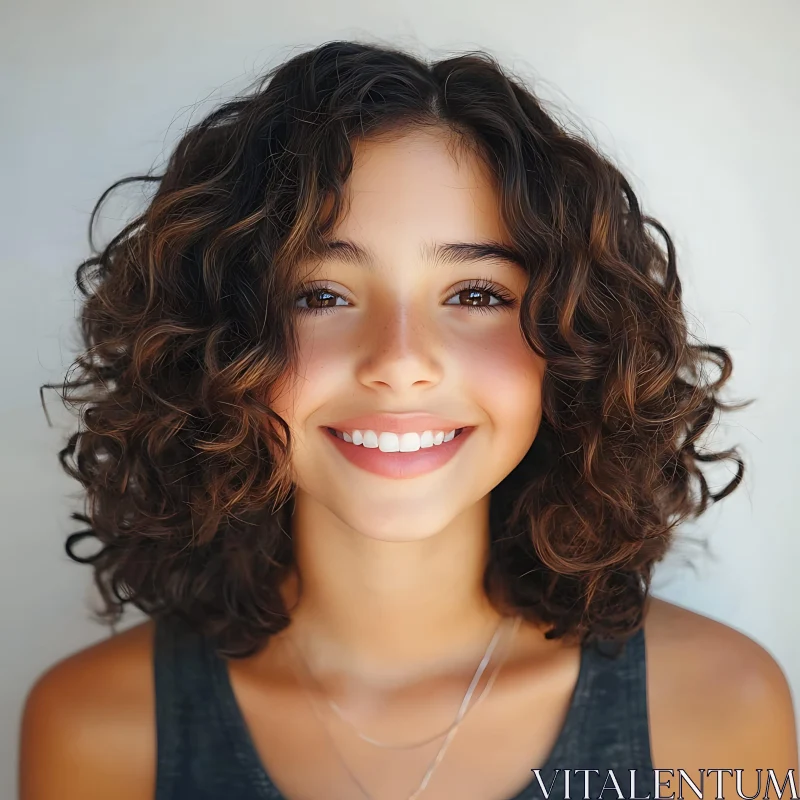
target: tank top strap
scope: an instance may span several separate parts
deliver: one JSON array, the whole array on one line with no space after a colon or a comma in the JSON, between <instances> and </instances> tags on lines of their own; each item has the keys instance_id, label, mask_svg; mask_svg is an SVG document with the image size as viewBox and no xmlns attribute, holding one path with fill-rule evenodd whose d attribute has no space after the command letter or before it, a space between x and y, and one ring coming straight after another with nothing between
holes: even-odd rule
<instances>
[{"instance_id":1,"label":"tank top strap","mask_svg":"<svg viewBox=\"0 0 800 800\"><path fill-rule=\"evenodd\" d=\"M174 800L178 786L187 767L190 744L186 737L196 735L191 719L197 712L198 706L207 704L198 702L198 698L206 698L207 688L203 679L203 655L200 641L186 628L184 623L173 618L156 618L155 623L153 665L154 669L157 748L157 768L155 800Z\"/></svg>"},{"instance_id":2,"label":"tank top strap","mask_svg":"<svg viewBox=\"0 0 800 800\"><path fill-rule=\"evenodd\" d=\"M155 625L153 663L155 686L157 751L156 800L217 800L223 796L228 800L251 800L264 796L255 790L247 752L243 749L236 719L232 718L221 701L214 660L216 656L211 642L179 618L157 618Z\"/></svg>"},{"instance_id":3,"label":"tank top strap","mask_svg":"<svg viewBox=\"0 0 800 800\"><path fill-rule=\"evenodd\" d=\"M551 751L543 766L536 770L530 783L510 800L562 800L581 797L614 797L604 792L615 789L615 780L624 797L653 798L654 774L651 760L647 705L644 631L642 627L623 641L584 643L581 648L579 673L564 722Z\"/></svg>"},{"instance_id":4,"label":"tank top strap","mask_svg":"<svg viewBox=\"0 0 800 800\"><path fill-rule=\"evenodd\" d=\"M560 742L562 746L559 754L566 762L555 766L566 768L594 768L622 770L635 769L644 771L652 770L647 694L645 635L643 626L623 641L598 641L583 646L581 673L575 689L572 706ZM593 760L598 763L594 764L583 763Z\"/></svg>"}]
</instances>

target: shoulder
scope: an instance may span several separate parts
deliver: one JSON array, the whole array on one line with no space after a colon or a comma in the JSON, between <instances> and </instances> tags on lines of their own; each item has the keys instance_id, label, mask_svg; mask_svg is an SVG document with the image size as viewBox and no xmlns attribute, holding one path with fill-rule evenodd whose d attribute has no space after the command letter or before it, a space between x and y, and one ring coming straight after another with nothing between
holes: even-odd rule
<instances>
[{"instance_id":1,"label":"shoulder","mask_svg":"<svg viewBox=\"0 0 800 800\"><path fill-rule=\"evenodd\" d=\"M645 614L644 627L646 647L648 708L653 766L659 769L681 769L694 770L724 767L734 769L774 768L778 775L791 768L797 770L797 740L792 695L785 675L773 656L762 646L743 633L727 625L660 599L651 597Z\"/></svg>"},{"instance_id":2,"label":"shoulder","mask_svg":"<svg viewBox=\"0 0 800 800\"><path fill-rule=\"evenodd\" d=\"M20 735L20 800L90 800L114 796L118 800L146 800L154 795L156 753L154 687L152 664L154 621L148 620L72 654L51 666L35 682L25 698Z\"/></svg>"}]
</instances>

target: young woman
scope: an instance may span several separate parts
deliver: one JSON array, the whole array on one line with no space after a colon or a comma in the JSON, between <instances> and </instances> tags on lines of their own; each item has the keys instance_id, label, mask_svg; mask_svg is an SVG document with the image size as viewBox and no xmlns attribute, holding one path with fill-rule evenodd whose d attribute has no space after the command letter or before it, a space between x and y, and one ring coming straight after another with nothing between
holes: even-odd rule
<instances>
[{"instance_id":1,"label":"young woman","mask_svg":"<svg viewBox=\"0 0 800 800\"><path fill-rule=\"evenodd\" d=\"M710 796L736 797L734 776L701 771L739 769L743 793L763 796L770 768L781 783L798 767L792 699L781 668L761 646L730 627L649 596L651 569L668 549L676 526L734 490L744 475L736 452L710 453L698 444L717 410L732 361L724 348L689 343L671 238L640 208L628 182L610 162L547 115L534 95L482 52L429 64L398 50L350 42L331 42L280 65L256 90L221 107L182 137L166 169L145 212L78 272L84 292L82 376L64 387L84 387L85 427L62 452L62 463L87 489L91 528L71 536L67 549L76 560L91 561L112 624L130 602L150 619L63 659L40 676L27 697L21 731L21 800L222 800L396 798L491 800L601 796L654 797L677 793L679 768ZM722 458L736 459L737 477L714 495L699 465ZM72 554L73 543L90 532L104 545L93 557ZM709 360L722 370L715 384L697 379ZM94 291L82 284L92 265Z\"/></svg>"}]
</instances>

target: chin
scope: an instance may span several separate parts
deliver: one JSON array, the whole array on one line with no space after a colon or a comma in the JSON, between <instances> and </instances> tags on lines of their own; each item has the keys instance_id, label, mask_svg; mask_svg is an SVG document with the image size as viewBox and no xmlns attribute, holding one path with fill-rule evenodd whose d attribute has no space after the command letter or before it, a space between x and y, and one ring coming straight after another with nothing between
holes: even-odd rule
<instances>
[{"instance_id":1,"label":"chin","mask_svg":"<svg viewBox=\"0 0 800 800\"><path fill-rule=\"evenodd\" d=\"M426 514L412 513L405 513L387 514L384 508L382 514L367 518L361 517L348 522L351 528L366 538L378 541L405 542L420 541L435 536L453 522L454 514L444 514L438 519L430 513L432 509L426 509Z\"/></svg>"}]
</instances>

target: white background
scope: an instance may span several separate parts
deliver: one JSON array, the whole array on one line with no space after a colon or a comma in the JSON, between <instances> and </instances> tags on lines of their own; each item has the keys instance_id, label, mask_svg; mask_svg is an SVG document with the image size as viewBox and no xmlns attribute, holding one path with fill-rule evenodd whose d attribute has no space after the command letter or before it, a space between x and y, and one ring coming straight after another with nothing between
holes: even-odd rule
<instances>
[{"instance_id":1,"label":"white background","mask_svg":"<svg viewBox=\"0 0 800 800\"><path fill-rule=\"evenodd\" d=\"M108 634L89 620L90 568L70 562L62 549L67 534L83 526L69 519L69 511L82 510L78 484L63 473L55 455L75 425L52 391L45 394L55 427L48 427L37 393L41 383L61 381L76 344L74 269L89 253L85 230L93 203L114 180L159 166L185 127L278 62L329 39L350 38L396 44L433 59L470 49L487 49L591 133L630 178L647 212L662 221L675 240L688 313L697 336L730 349L735 364L728 399L758 398L750 408L724 418L715 432L714 446L738 444L749 468L744 486L683 532L710 541L710 553L682 550L695 566L689 570L675 555L658 568L653 593L733 625L765 646L777 659L800 697L800 606L793 588L800 560L797 496L798 294L797 230L799 222L800 2L696 0L587 2L408 0L402 3L349 0L224 0L78 0L62 2L4 0L0 17L0 243L1 474L2 532L0 627L2 634L0 708L0 798L15 796L18 725L25 693L38 675L56 660ZM137 191L125 186L105 208L103 244L137 208ZM731 476L724 470L708 473L717 487ZM142 619L131 612L125 627Z\"/></svg>"}]
</instances>

